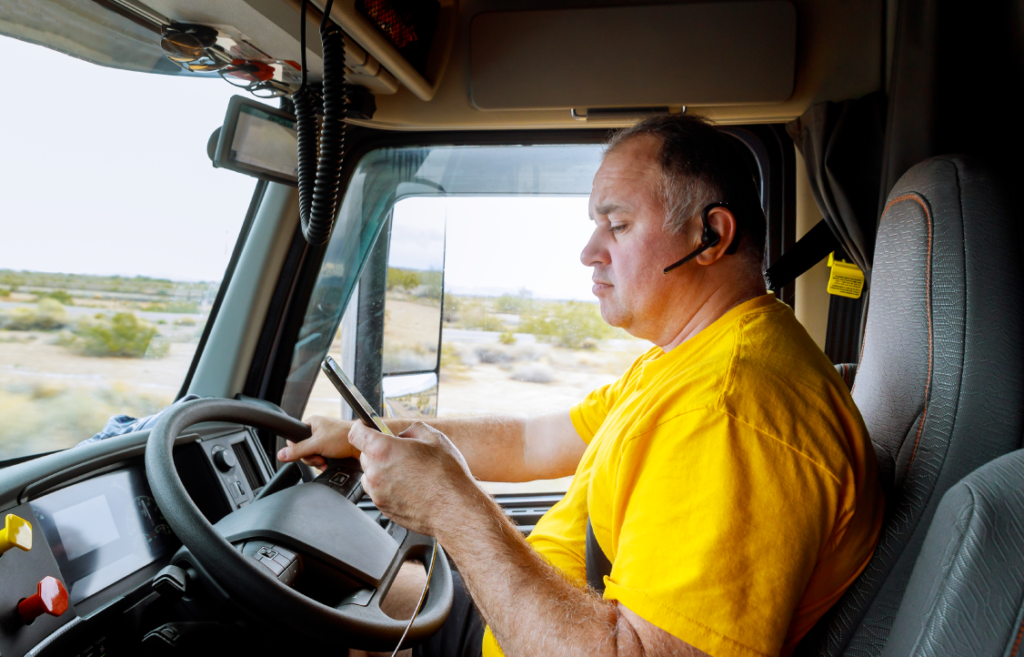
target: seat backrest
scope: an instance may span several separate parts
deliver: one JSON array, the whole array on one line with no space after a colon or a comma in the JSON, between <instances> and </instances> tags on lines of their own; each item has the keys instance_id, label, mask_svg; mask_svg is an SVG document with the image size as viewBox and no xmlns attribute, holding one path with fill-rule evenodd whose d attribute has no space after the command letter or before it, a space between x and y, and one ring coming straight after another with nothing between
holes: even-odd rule
<instances>
[{"instance_id":1,"label":"seat backrest","mask_svg":"<svg viewBox=\"0 0 1024 657\"><path fill-rule=\"evenodd\" d=\"M903 601L895 620L890 638L882 654L886 657L1003 657L1020 653L1024 628L1024 449L995 460L975 471L947 492L937 510L912 573Z\"/></svg>"},{"instance_id":2,"label":"seat backrest","mask_svg":"<svg viewBox=\"0 0 1024 657\"><path fill-rule=\"evenodd\" d=\"M796 656L879 655L887 639L929 523L944 492L978 466L1019 447L1024 427L1024 278L1021 273L1019 237L1010 202L991 172L968 156L942 156L923 161L905 174L892 191L880 221L876 243L864 344L853 393L875 445L888 504L880 544L864 572L799 645Z\"/></svg>"}]
</instances>

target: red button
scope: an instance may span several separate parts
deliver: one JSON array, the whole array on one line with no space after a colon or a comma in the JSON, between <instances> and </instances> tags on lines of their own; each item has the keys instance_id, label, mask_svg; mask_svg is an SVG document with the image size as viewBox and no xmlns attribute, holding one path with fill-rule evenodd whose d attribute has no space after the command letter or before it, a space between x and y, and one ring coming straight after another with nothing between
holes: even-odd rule
<instances>
[{"instance_id":1,"label":"red button","mask_svg":"<svg viewBox=\"0 0 1024 657\"><path fill-rule=\"evenodd\" d=\"M68 596L65 588L61 581L51 576L47 576L37 584L37 594L19 601L18 611L24 623L29 624L44 613L54 616L61 616L68 608Z\"/></svg>"}]
</instances>

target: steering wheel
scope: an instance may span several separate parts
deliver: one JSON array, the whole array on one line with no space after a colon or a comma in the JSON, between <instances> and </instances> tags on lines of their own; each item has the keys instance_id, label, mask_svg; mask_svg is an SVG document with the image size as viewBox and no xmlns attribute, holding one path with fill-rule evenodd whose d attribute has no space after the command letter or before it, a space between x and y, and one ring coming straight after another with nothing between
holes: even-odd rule
<instances>
[{"instance_id":1,"label":"steering wheel","mask_svg":"<svg viewBox=\"0 0 1024 657\"><path fill-rule=\"evenodd\" d=\"M150 433L145 454L146 471L154 498L168 523L202 568L241 605L265 620L286 625L294 631L326 641L345 640L350 647L365 650L392 651L409 623L389 618L379 606L404 562L411 558L428 559L435 539L397 527L393 536L332 486L315 483L301 484L276 492L232 513L212 526L188 495L177 472L171 450L181 431L200 422L223 421L264 429L295 441L310 437L310 427L286 415L245 402L217 399L188 401L165 412ZM253 556L241 552L243 543L257 539L281 546L336 572L342 581L354 582L357 591L332 608L287 586ZM424 640L440 628L451 609L453 597L452 574L439 545L424 605L408 632L405 647Z\"/></svg>"}]
</instances>

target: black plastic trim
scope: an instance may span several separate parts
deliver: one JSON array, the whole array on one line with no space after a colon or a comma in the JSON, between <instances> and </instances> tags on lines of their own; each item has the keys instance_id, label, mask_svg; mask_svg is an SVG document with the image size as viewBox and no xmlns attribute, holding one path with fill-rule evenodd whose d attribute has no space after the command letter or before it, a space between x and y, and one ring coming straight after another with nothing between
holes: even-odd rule
<instances>
[{"instance_id":1,"label":"black plastic trim","mask_svg":"<svg viewBox=\"0 0 1024 657\"><path fill-rule=\"evenodd\" d=\"M40 453L11 458L0 462L0 469L12 466L46 456L61 450L55 450L53 451Z\"/></svg>"},{"instance_id":2,"label":"black plastic trim","mask_svg":"<svg viewBox=\"0 0 1024 657\"><path fill-rule=\"evenodd\" d=\"M384 341L385 303L386 286L393 213L393 209L388 214L368 256L359 280L357 307L357 336L362 336L355 343L354 383L377 413L383 414L382 359Z\"/></svg>"},{"instance_id":3,"label":"black plastic trim","mask_svg":"<svg viewBox=\"0 0 1024 657\"><path fill-rule=\"evenodd\" d=\"M319 252L320 261L326 246L310 246L297 228L293 237L267 312L243 392L244 396L266 400L270 399L275 404L280 404L280 392L275 400L272 395L268 396L268 384L272 377L268 377L282 342L282 336L296 320L289 321L289 315L295 299L302 296L301 283L304 280L300 273L305 270L303 265L310 254ZM302 315L299 316L299 325L295 328L296 334L301 325Z\"/></svg>"},{"instance_id":4,"label":"black plastic trim","mask_svg":"<svg viewBox=\"0 0 1024 657\"><path fill-rule=\"evenodd\" d=\"M761 200L767 220L767 237L764 268L776 262L795 242L796 221L795 202L795 150L792 140L781 125L752 125L748 126L729 126L721 129L746 145L759 165L761 181ZM795 283L789 283L776 292L779 299L793 307L795 297Z\"/></svg>"}]
</instances>

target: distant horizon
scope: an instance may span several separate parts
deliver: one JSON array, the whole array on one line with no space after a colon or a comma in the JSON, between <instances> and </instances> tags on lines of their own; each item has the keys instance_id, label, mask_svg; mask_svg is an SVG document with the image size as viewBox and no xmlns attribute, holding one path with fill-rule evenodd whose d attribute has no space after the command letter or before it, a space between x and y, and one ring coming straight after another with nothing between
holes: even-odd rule
<instances>
[{"instance_id":1,"label":"distant horizon","mask_svg":"<svg viewBox=\"0 0 1024 657\"><path fill-rule=\"evenodd\" d=\"M179 279L151 276L140 274L135 275L115 274L100 274L79 272L63 271L56 271L32 269L22 269L0 268L0 273L25 274L37 274L90 277L97 278L142 279L175 283L208 283L212 284L219 283L221 280L206 280L202 279L196 280Z\"/></svg>"},{"instance_id":2,"label":"distant horizon","mask_svg":"<svg viewBox=\"0 0 1024 657\"><path fill-rule=\"evenodd\" d=\"M140 279L171 283L178 283L219 285L221 281L199 281L162 278L141 275L129 276L114 274L91 274L72 272L56 272L52 271L0 268L0 274L6 273L21 274L39 274L73 276L89 278L113 278L131 280ZM492 288L480 289L460 287L447 287L444 293L459 296L466 296L490 298L497 298L504 296L520 297L524 289L502 288ZM599 303L595 296L593 300L568 297L544 296L536 294L531 290L526 289L529 295L524 298L548 301L573 301L587 303ZM402 267L403 270L429 272L438 270L428 269L424 270ZM29 287L40 287L32 284L25 284ZM77 288L69 288L65 291L73 291ZM7 284L0 284L1 288Z\"/></svg>"}]
</instances>

